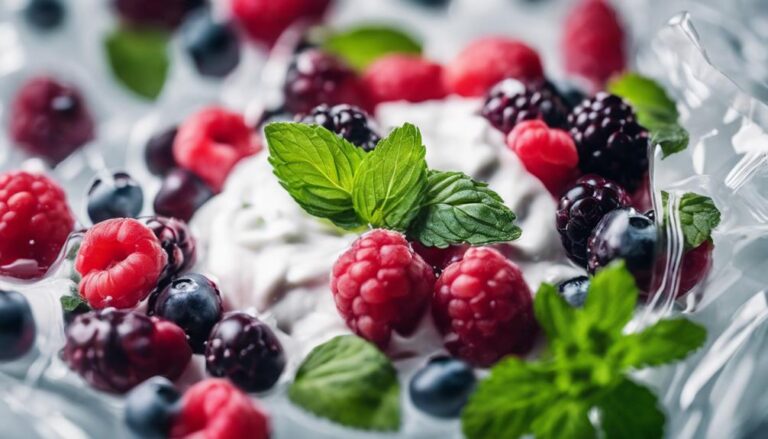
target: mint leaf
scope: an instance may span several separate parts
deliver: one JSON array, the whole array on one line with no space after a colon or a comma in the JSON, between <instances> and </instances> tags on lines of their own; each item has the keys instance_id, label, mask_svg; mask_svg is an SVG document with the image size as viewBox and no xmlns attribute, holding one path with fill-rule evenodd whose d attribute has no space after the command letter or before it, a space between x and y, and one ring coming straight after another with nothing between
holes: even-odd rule
<instances>
[{"instance_id":1,"label":"mint leaf","mask_svg":"<svg viewBox=\"0 0 768 439\"><path fill-rule=\"evenodd\" d=\"M681 360L703 345L706 340L706 332L705 328L686 319L669 319L660 321L638 333L630 334L622 338L618 344L623 356L623 364L628 367L640 367L655 366Z\"/></svg>"},{"instance_id":2,"label":"mint leaf","mask_svg":"<svg viewBox=\"0 0 768 439\"><path fill-rule=\"evenodd\" d=\"M379 142L376 148L366 155L355 175L352 194L354 209L363 221L373 226L404 231L414 218L427 186L427 166L425 158L426 150L422 142L420 131L415 126L406 123L401 127L394 130L385 138Z\"/></svg>"},{"instance_id":3,"label":"mint leaf","mask_svg":"<svg viewBox=\"0 0 768 439\"><path fill-rule=\"evenodd\" d=\"M551 343L563 339L571 339L574 332L574 328L577 317L576 310L572 307L562 298L553 285L545 283L543 283L536 294L534 301L534 308L536 320L546 333Z\"/></svg>"},{"instance_id":4,"label":"mint leaf","mask_svg":"<svg viewBox=\"0 0 768 439\"><path fill-rule=\"evenodd\" d=\"M363 151L323 127L294 123L270 123L264 130L269 149L269 160L280 183L301 207L311 215L328 219L340 227L350 229L363 225L354 210L352 199L354 176L364 157Z\"/></svg>"},{"instance_id":5,"label":"mint leaf","mask_svg":"<svg viewBox=\"0 0 768 439\"><path fill-rule=\"evenodd\" d=\"M583 313L590 322L592 326L606 333L616 336L620 335L623 328L632 318L638 297L638 290L633 276L626 268L623 261L618 261L602 269L591 279L585 303L583 309Z\"/></svg>"},{"instance_id":6,"label":"mint leaf","mask_svg":"<svg viewBox=\"0 0 768 439\"><path fill-rule=\"evenodd\" d=\"M430 171L427 183L427 191L418 216L410 228L408 233L411 238L418 239L423 245L444 248L451 244L464 243L478 245L515 240L521 235L520 228L514 224L515 215L503 202L501 198L484 183L478 182L459 172Z\"/></svg>"},{"instance_id":7,"label":"mint leaf","mask_svg":"<svg viewBox=\"0 0 768 439\"><path fill-rule=\"evenodd\" d=\"M721 218L721 214L711 198L691 192L682 195L679 204L679 217L685 241L685 248L690 249L695 248L711 238L712 231L720 224ZM665 221L669 215L668 207L669 193L662 191L662 202Z\"/></svg>"},{"instance_id":8,"label":"mint leaf","mask_svg":"<svg viewBox=\"0 0 768 439\"><path fill-rule=\"evenodd\" d=\"M519 437L531 431L531 423L557 396L556 389L552 383L551 375L516 358L509 358L502 361L492 368L489 377L480 382L475 392L470 398L462 413L462 430L467 439L508 438Z\"/></svg>"},{"instance_id":9,"label":"mint leaf","mask_svg":"<svg viewBox=\"0 0 768 439\"><path fill-rule=\"evenodd\" d=\"M601 411L601 424L607 438L638 439L653 439L662 438L664 431L665 415L658 406L657 398L649 389L626 378L599 401L598 405Z\"/></svg>"},{"instance_id":10,"label":"mint leaf","mask_svg":"<svg viewBox=\"0 0 768 439\"><path fill-rule=\"evenodd\" d=\"M78 295L66 295L60 297L60 302L62 306L64 312L82 311L85 312L91 309L87 302L83 298Z\"/></svg>"},{"instance_id":11,"label":"mint leaf","mask_svg":"<svg viewBox=\"0 0 768 439\"><path fill-rule=\"evenodd\" d=\"M399 430L400 422L399 384L394 368L388 358L373 345L355 336L339 336L315 348L302 363L288 392L289 400L312 413L349 427L371 430L388 431Z\"/></svg>"},{"instance_id":12,"label":"mint leaf","mask_svg":"<svg viewBox=\"0 0 768 439\"><path fill-rule=\"evenodd\" d=\"M647 127L651 132L651 141L653 145L659 145L662 150L662 159L686 149L689 143L689 133L681 126L675 123L671 124L662 124L652 125Z\"/></svg>"},{"instance_id":13,"label":"mint leaf","mask_svg":"<svg viewBox=\"0 0 768 439\"><path fill-rule=\"evenodd\" d=\"M325 50L338 55L345 59L349 64L358 70L362 70L377 59L385 55L393 53L421 54L421 46L413 37L397 29L383 26L363 26L332 35L325 41L323 46Z\"/></svg>"},{"instance_id":14,"label":"mint leaf","mask_svg":"<svg viewBox=\"0 0 768 439\"><path fill-rule=\"evenodd\" d=\"M565 399L562 399L555 402L546 409L532 424L532 430L536 439L561 439L565 438L584 439L597 438L597 434L588 417L589 406L579 402Z\"/></svg>"},{"instance_id":15,"label":"mint leaf","mask_svg":"<svg viewBox=\"0 0 768 439\"><path fill-rule=\"evenodd\" d=\"M153 100L159 95L164 85L169 68L168 44L170 37L167 33L154 30L137 30L122 28L115 31L106 38L105 45L108 60L113 73L122 84L135 93L142 97Z\"/></svg>"},{"instance_id":16,"label":"mint leaf","mask_svg":"<svg viewBox=\"0 0 768 439\"><path fill-rule=\"evenodd\" d=\"M648 122L677 123L679 115L675 103L667 94L663 87L652 79L635 73L626 73L609 82L607 89L610 93L620 96L629 101L637 115L639 124L647 127Z\"/></svg>"}]
</instances>

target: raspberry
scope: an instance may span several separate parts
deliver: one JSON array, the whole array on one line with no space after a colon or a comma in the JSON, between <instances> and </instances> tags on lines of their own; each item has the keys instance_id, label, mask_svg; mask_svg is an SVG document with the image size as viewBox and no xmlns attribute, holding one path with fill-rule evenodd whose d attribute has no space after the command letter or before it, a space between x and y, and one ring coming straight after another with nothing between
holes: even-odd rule
<instances>
[{"instance_id":1,"label":"raspberry","mask_svg":"<svg viewBox=\"0 0 768 439\"><path fill-rule=\"evenodd\" d=\"M316 107L307 115L301 118L301 123L320 125L337 134L366 151L372 151L379 141L380 137L371 126L368 115L362 110L356 107L344 104L329 107L328 105L323 104Z\"/></svg>"},{"instance_id":2,"label":"raspberry","mask_svg":"<svg viewBox=\"0 0 768 439\"><path fill-rule=\"evenodd\" d=\"M572 10L566 20L562 43L565 67L567 71L590 80L594 85L596 89L600 89L611 76L624 70L626 66L625 39L624 31L615 10L603 0L584 0Z\"/></svg>"},{"instance_id":3,"label":"raspberry","mask_svg":"<svg viewBox=\"0 0 768 439\"><path fill-rule=\"evenodd\" d=\"M466 251L470 248L467 244L452 245L446 248L430 247L425 246L417 241L412 241L411 245L414 251L420 256L432 267L435 274L441 273L448 265L461 259Z\"/></svg>"},{"instance_id":4,"label":"raspberry","mask_svg":"<svg viewBox=\"0 0 768 439\"><path fill-rule=\"evenodd\" d=\"M278 38L291 24L304 18L313 19L321 18L330 4L330 0L231 0L232 12L251 38L272 45Z\"/></svg>"},{"instance_id":5,"label":"raspberry","mask_svg":"<svg viewBox=\"0 0 768 439\"><path fill-rule=\"evenodd\" d=\"M359 79L354 71L339 58L316 49L307 49L297 54L289 67L283 89L285 100L285 109L294 114L304 114L310 112L312 108L322 104L334 105L339 104L348 104L366 108Z\"/></svg>"},{"instance_id":6,"label":"raspberry","mask_svg":"<svg viewBox=\"0 0 768 439\"><path fill-rule=\"evenodd\" d=\"M542 181L546 188L556 196L560 195L565 185L573 180L578 174L578 155L573 141L567 132L559 129L550 129L544 121L536 120L521 122L512 130L507 139L507 146L516 153L527 170Z\"/></svg>"},{"instance_id":7,"label":"raspberry","mask_svg":"<svg viewBox=\"0 0 768 439\"><path fill-rule=\"evenodd\" d=\"M64 191L55 183L44 176L15 171L0 174L0 275L28 279L43 276L57 258L74 226L73 215L68 206Z\"/></svg>"},{"instance_id":8,"label":"raspberry","mask_svg":"<svg viewBox=\"0 0 768 439\"><path fill-rule=\"evenodd\" d=\"M585 101L574 109L568 117L571 133L579 153L579 166L584 173L594 173L617 182L632 193L642 182L649 168L648 151L648 132L637 123L635 115L629 104L617 96L601 92L592 99Z\"/></svg>"},{"instance_id":9,"label":"raspberry","mask_svg":"<svg viewBox=\"0 0 768 439\"><path fill-rule=\"evenodd\" d=\"M227 176L232 169L241 159L259 152L260 146L253 137L253 133L241 115L221 108L212 107L203 110L190 117L180 126L174 142L173 149L174 157L179 165L193 172L215 190L220 191Z\"/></svg>"},{"instance_id":10,"label":"raspberry","mask_svg":"<svg viewBox=\"0 0 768 439\"><path fill-rule=\"evenodd\" d=\"M496 84L505 78L514 78L525 82L529 82L543 79L543 69L538 53L522 42L502 37L488 37L476 40L466 47L445 69L445 82L449 92L455 93L463 96L483 96Z\"/></svg>"},{"instance_id":11,"label":"raspberry","mask_svg":"<svg viewBox=\"0 0 768 439\"><path fill-rule=\"evenodd\" d=\"M41 76L28 80L21 88L11 104L10 114L10 135L19 146L30 154L43 158L50 164L55 166L94 137L94 124L83 98L75 87L48 77Z\"/></svg>"},{"instance_id":12,"label":"raspberry","mask_svg":"<svg viewBox=\"0 0 768 439\"><path fill-rule=\"evenodd\" d=\"M437 280L432 303L432 310L435 324L444 336L445 347L454 355L476 366L489 366L508 354L524 354L531 348L536 331L536 325L533 314L532 295L519 269L499 252L489 247L470 248L461 260L448 266Z\"/></svg>"},{"instance_id":13,"label":"raspberry","mask_svg":"<svg viewBox=\"0 0 768 439\"><path fill-rule=\"evenodd\" d=\"M481 113L495 128L507 134L519 123L526 120L539 119L544 120L548 126L555 128L565 128L568 114L570 110L551 83L541 81L523 86L520 82L513 79L506 79L495 85L487 95Z\"/></svg>"},{"instance_id":14,"label":"raspberry","mask_svg":"<svg viewBox=\"0 0 768 439\"><path fill-rule=\"evenodd\" d=\"M444 98L447 94L443 81L443 66L415 55L394 54L380 58L367 68L362 78L362 85L372 106L383 102L396 101L420 102Z\"/></svg>"},{"instance_id":15,"label":"raspberry","mask_svg":"<svg viewBox=\"0 0 768 439\"><path fill-rule=\"evenodd\" d=\"M111 219L97 224L87 231L81 244L75 263L75 268L82 276L79 289L81 296L94 308L99 309L107 307L124 308L134 307L154 289L167 262L167 256L155 234L150 229L134 219Z\"/></svg>"},{"instance_id":16,"label":"raspberry","mask_svg":"<svg viewBox=\"0 0 768 439\"><path fill-rule=\"evenodd\" d=\"M561 197L556 216L556 224L562 243L569 258L582 267L586 267L587 262L586 249L588 239L595 227L605 215L613 210L629 206L631 202L630 197L622 187L615 183L595 175L587 175L582 177Z\"/></svg>"},{"instance_id":17,"label":"raspberry","mask_svg":"<svg viewBox=\"0 0 768 439\"><path fill-rule=\"evenodd\" d=\"M155 26L170 29L177 27L182 21L187 11L187 0L165 0L161 1L153 0L114 0L114 6L121 19L133 25L146 26Z\"/></svg>"},{"instance_id":18,"label":"raspberry","mask_svg":"<svg viewBox=\"0 0 768 439\"><path fill-rule=\"evenodd\" d=\"M195 438L218 439L268 439L270 429L268 416L256 403L226 380L220 379L206 379L189 388L182 398L182 407L181 412L175 420L171 429L170 438L175 439L191 439Z\"/></svg>"},{"instance_id":19,"label":"raspberry","mask_svg":"<svg viewBox=\"0 0 768 439\"><path fill-rule=\"evenodd\" d=\"M427 305L435 279L434 273L427 263L411 249L408 243L401 234L381 229L376 229L360 237L334 264L331 281L331 289L339 312L353 332L383 348L388 345L392 330L407 335L415 329Z\"/></svg>"},{"instance_id":20,"label":"raspberry","mask_svg":"<svg viewBox=\"0 0 768 439\"><path fill-rule=\"evenodd\" d=\"M140 314L108 308L104 310L92 311L79 316L66 328L66 343L62 352L62 357L69 367L80 375L95 388L110 392L123 393L156 374L173 380L179 377L191 359L191 352L183 330L172 323L153 317L151 318Z\"/></svg>"}]
</instances>

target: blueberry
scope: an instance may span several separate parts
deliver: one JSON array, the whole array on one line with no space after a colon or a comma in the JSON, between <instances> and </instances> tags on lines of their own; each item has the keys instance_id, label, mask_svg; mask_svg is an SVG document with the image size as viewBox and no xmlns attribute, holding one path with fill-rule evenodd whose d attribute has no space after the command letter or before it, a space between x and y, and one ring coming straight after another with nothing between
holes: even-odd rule
<instances>
[{"instance_id":1,"label":"blueberry","mask_svg":"<svg viewBox=\"0 0 768 439\"><path fill-rule=\"evenodd\" d=\"M152 174L159 176L164 176L177 166L173 153L173 145L177 132L177 127L174 126L151 137L145 147L144 156L147 167Z\"/></svg>"},{"instance_id":2,"label":"blueberry","mask_svg":"<svg viewBox=\"0 0 768 439\"><path fill-rule=\"evenodd\" d=\"M229 24L215 22L207 10L203 9L193 12L186 21L182 29L182 41L185 48L191 57L197 70L201 75L219 78L227 75L240 63L240 46L237 34Z\"/></svg>"},{"instance_id":3,"label":"blueberry","mask_svg":"<svg viewBox=\"0 0 768 439\"><path fill-rule=\"evenodd\" d=\"M184 330L187 335L190 345L195 353L204 353L204 344L216 323L222 318L222 301L219 290L215 284L203 275L193 273L189 273L175 279L164 289L150 299L150 313L166 319L176 324Z\"/></svg>"},{"instance_id":4,"label":"blueberry","mask_svg":"<svg viewBox=\"0 0 768 439\"><path fill-rule=\"evenodd\" d=\"M0 362L7 361L12 361L21 357L29 351L34 342L36 334L36 327L30 306L26 298L18 292L10 291L0 290Z\"/></svg>"},{"instance_id":5,"label":"blueberry","mask_svg":"<svg viewBox=\"0 0 768 439\"><path fill-rule=\"evenodd\" d=\"M185 169L177 168L168 173L163 180L161 187L154 200L154 209L157 214L164 216L177 218L185 221L189 221L197 209L213 196L213 191L198 177L193 173Z\"/></svg>"},{"instance_id":6,"label":"blueberry","mask_svg":"<svg viewBox=\"0 0 768 439\"><path fill-rule=\"evenodd\" d=\"M580 276L565 281L558 284L558 290L562 297L573 307L582 307L585 302L589 285L589 278L586 276Z\"/></svg>"},{"instance_id":7,"label":"blueberry","mask_svg":"<svg viewBox=\"0 0 768 439\"><path fill-rule=\"evenodd\" d=\"M140 213L143 206L143 191L138 183L126 173L118 172L108 179L98 178L91 187L88 193L88 215L94 224L111 218L136 218Z\"/></svg>"},{"instance_id":8,"label":"blueberry","mask_svg":"<svg viewBox=\"0 0 768 439\"><path fill-rule=\"evenodd\" d=\"M472 367L463 361L448 357L439 357L432 360L415 374L409 385L409 392L414 405L421 410L431 415L442 418L450 418L457 417L475 388L476 378Z\"/></svg>"},{"instance_id":9,"label":"blueberry","mask_svg":"<svg viewBox=\"0 0 768 439\"><path fill-rule=\"evenodd\" d=\"M163 377L157 376L147 380L133 389L127 396L125 403L125 420L128 427L136 437L147 438L167 438L170 430L173 418L180 410L180 394L169 380Z\"/></svg>"},{"instance_id":10,"label":"blueberry","mask_svg":"<svg viewBox=\"0 0 768 439\"><path fill-rule=\"evenodd\" d=\"M421 6L436 8L442 8L448 6L452 0L408 0L412 3L417 4Z\"/></svg>"},{"instance_id":11,"label":"blueberry","mask_svg":"<svg viewBox=\"0 0 768 439\"><path fill-rule=\"evenodd\" d=\"M65 17L66 11L64 6L60 0L30 0L24 11L24 16L29 23L36 28L45 31L52 30L60 26Z\"/></svg>"}]
</instances>

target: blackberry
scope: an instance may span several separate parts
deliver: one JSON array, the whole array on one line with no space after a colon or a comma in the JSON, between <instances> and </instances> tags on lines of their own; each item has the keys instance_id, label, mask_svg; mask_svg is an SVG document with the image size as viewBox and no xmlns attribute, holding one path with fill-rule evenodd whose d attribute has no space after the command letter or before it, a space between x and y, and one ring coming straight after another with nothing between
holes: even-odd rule
<instances>
[{"instance_id":1,"label":"blackberry","mask_svg":"<svg viewBox=\"0 0 768 439\"><path fill-rule=\"evenodd\" d=\"M161 216L142 217L140 221L151 229L160 242L163 249L167 255L167 262L166 266L161 274L158 284L158 290L162 290L171 280L175 276L191 268L196 263L196 242L187 225L184 221L174 218L170 218Z\"/></svg>"},{"instance_id":2,"label":"blackberry","mask_svg":"<svg viewBox=\"0 0 768 439\"><path fill-rule=\"evenodd\" d=\"M207 371L214 377L226 377L247 392L255 392L267 390L278 380L286 364L286 358L281 343L268 326L254 317L241 312L227 314L212 330L206 345L205 357Z\"/></svg>"},{"instance_id":3,"label":"blackberry","mask_svg":"<svg viewBox=\"0 0 768 439\"><path fill-rule=\"evenodd\" d=\"M553 85L547 81L538 81L521 86L521 83L513 79L505 79L494 86L487 95L481 113L494 127L506 134L510 132L517 123L527 120L542 119L552 128L565 128L569 111L568 107Z\"/></svg>"},{"instance_id":4,"label":"blackberry","mask_svg":"<svg viewBox=\"0 0 768 439\"><path fill-rule=\"evenodd\" d=\"M641 184L649 166L648 151L648 132L637 121L631 106L620 97L603 92L600 92L592 99L586 100L576 107L568 116L568 124L579 153L579 166L584 173L594 173L617 182L632 192Z\"/></svg>"},{"instance_id":5,"label":"blackberry","mask_svg":"<svg viewBox=\"0 0 768 439\"><path fill-rule=\"evenodd\" d=\"M313 109L309 114L299 118L302 123L320 125L333 132L366 151L372 151L380 139L380 137L370 125L368 115L361 109L357 107L345 104L337 105L331 107L325 104L321 104Z\"/></svg>"},{"instance_id":6,"label":"blackberry","mask_svg":"<svg viewBox=\"0 0 768 439\"><path fill-rule=\"evenodd\" d=\"M586 251L587 241L594 228L607 213L616 209L629 206L631 202L629 195L622 187L615 183L595 175L587 175L580 178L561 198L556 215L556 224L562 243L569 258L581 266L586 266L587 260Z\"/></svg>"}]
</instances>

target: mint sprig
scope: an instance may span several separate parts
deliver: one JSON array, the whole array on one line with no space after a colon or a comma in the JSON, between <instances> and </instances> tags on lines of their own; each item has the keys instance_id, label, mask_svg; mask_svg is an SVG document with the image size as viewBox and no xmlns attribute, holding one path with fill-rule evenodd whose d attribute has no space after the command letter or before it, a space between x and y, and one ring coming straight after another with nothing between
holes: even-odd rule
<instances>
[{"instance_id":1,"label":"mint sprig","mask_svg":"<svg viewBox=\"0 0 768 439\"><path fill-rule=\"evenodd\" d=\"M316 415L350 427L369 430L394 431L398 430L400 425L400 405L399 398L400 390L395 369L388 358L373 345L358 337L349 335L337 337L316 347L308 356L299 368L288 392L289 399L295 404Z\"/></svg>"},{"instance_id":2,"label":"mint sprig","mask_svg":"<svg viewBox=\"0 0 768 439\"><path fill-rule=\"evenodd\" d=\"M662 320L636 334L624 334L623 329L632 317L638 294L638 289L622 261L601 270L591 281L584 308L570 307L551 284L543 284L534 299L534 312L549 341L548 350L540 361L526 362L513 358L502 361L491 369L489 377L481 383L462 413L462 429L468 439L495 437L516 438L531 434L540 439L552 438L575 439L604 437L659 438L663 435L665 416L652 391L628 378L627 373L636 368L659 365L681 360L705 342L705 328L684 319ZM601 422L596 427L590 423L588 415L593 409L600 413Z\"/></svg>"},{"instance_id":3,"label":"mint sprig","mask_svg":"<svg viewBox=\"0 0 768 439\"><path fill-rule=\"evenodd\" d=\"M678 212L686 249L692 249L697 247L711 238L712 232L720 223L721 219L721 214L711 198L691 192L682 194L679 203ZM669 209L668 204L669 196L668 192L662 191L662 202L665 222L669 216Z\"/></svg>"},{"instance_id":4,"label":"mint sprig","mask_svg":"<svg viewBox=\"0 0 768 439\"><path fill-rule=\"evenodd\" d=\"M375 26L365 26L357 27L334 34L328 37L322 45L325 50L340 56L356 69L362 70L377 59L385 55L395 53L420 54L422 49L420 43L414 38L401 30L385 26L377 25Z\"/></svg>"},{"instance_id":5,"label":"mint sprig","mask_svg":"<svg viewBox=\"0 0 768 439\"><path fill-rule=\"evenodd\" d=\"M170 65L170 58L168 52L170 37L168 33L156 30L120 28L116 30L107 37L104 43L108 61L113 73L120 83L141 97L152 100L158 97L164 86Z\"/></svg>"},{"instance_id":6,"label":"mint sprig","mask_svg":"<svg viewBox=\"0 0 768 439\"><path fill-rule=\"evenodd\" d=\"M60 301L62 308L64 312L86 312L91 310L89 305L76 291L71 295L65 295L60 297Z\"/></svg>"}]
</instances>

